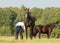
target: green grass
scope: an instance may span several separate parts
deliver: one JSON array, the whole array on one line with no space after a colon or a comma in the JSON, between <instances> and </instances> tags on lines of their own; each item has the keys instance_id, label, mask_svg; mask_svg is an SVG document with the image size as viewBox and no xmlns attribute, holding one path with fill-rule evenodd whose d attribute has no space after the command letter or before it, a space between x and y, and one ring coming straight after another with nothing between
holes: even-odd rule
<instances>
[{"instance_id":1,"label":"green grass","mask_svg":"<svg viewBox=\"0 0 60 43\"><path fill-rule=\"evenodd\" d=\"M22 41L20 38L17 40L14 39L16 38L12 36L6 37L8 36L0 36L0 43L60 43L60 38L49 38L51 39L44 38L38 39L38 38L31 40L29 37L26 41L25 37Z\"/></svg>"}]
</instances>

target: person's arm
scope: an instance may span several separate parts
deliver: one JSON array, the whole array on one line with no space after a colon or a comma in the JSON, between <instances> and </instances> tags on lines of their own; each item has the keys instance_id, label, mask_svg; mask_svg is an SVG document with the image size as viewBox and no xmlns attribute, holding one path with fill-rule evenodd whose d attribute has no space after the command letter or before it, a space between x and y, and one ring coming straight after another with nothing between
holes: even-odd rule
<instances>
[{"instance_id":1,"label":"person's arm","mask_svg":"<svg viewBox=\"0 0 60 43\"><path fill-rule=\"evenodd\" d=\"M24 29L25 31L25 27L24 25Z\"/></svg>"},{"instance_id":2,"label":"person's arm","mask_svg":"<svg viewBox=\"0 0 60 43\"><path fill-rule=\"evenodd\" d=\"M23 22L23 29L25 32L25 26Z\"/></svg>"},{"instance_id":3,"label":"person's arm","mask_svg":"<svg viewBox=\"0 0 60 43\"><path fill-rule=\"evenodd\" d=\"M25 30L25 26L23 26L24 32Z\"/></svg>"}]
</instances>

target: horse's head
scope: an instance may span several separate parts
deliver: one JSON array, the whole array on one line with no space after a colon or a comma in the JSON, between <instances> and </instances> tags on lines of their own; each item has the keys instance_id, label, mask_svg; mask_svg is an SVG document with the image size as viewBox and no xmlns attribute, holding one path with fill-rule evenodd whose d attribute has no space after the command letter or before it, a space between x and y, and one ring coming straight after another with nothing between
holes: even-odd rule
<instances>
[{"instance_id":1,"label":"horse's head","mask_svg":"<svg viewBox=\"0 0 60 43\"><path fill-rule=\"evenodd\" d=\"M29 12L29 8L26 8L25 10L25 14L28 14Z\"/></svg>"},{"instance_id":2,"label":"horse's head","mask_svg":"<svg viewBox=\"0 0 60 43\"><path fill-rule=\"evenodd\" d=\"M26 18L30 17L30 15L29 8L26 8L25 11L25 16Z\"/></svg>"},{"instance_id":3,"label":"horse's head","mask_svg":"<svg viewBox=\"0 0 60 43\"><path fill-rule=\"evenodd\" d=\"M55 23L56 27L60 26L59 25L59 22L58 21Z\"/></svg>"},{"instance_id":4,"label":"horse's head","mask_svg":"<svg viewBox=\"0 0 60 43\"><path fill-rule=\"evenodd\" d=\"M38 26L34 26L33 31L33 35L35 38L37 34L40 30L40 25L36 25Z\"/></svg>"},{"instance_id":5,"label":"horse's head","mask_svg":"<svg viewBox=\"0 0 60 43\"><path fill-rule=\"evenodd\" d=\"M59 25L58 26L59 22L56 22L49 25L54 28L54 27L58 27Z\"/></svg>"}]
</instances>

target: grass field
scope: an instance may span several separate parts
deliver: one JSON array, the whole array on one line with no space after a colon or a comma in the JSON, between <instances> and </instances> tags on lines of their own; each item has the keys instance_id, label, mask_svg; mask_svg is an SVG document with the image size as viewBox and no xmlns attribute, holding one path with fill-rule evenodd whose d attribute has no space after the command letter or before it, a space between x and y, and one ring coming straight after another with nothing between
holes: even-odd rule
<instances>
[{"instance_id":1,"label":"grass field","mask_svg":"<svg viewBox=\"0 0 60 43\"><path fill-rule=\"evenodd\" d=\"M44 38L38 39L38 38L31 40L30 39L29 37L26 41L25 37L22 41L20 38L17 40L14 39L16 38L12 36L6 37L8 36L0 36L0 43L60 43L60 38L49 38L51 39Z\"/></svg>"}]
</instances>

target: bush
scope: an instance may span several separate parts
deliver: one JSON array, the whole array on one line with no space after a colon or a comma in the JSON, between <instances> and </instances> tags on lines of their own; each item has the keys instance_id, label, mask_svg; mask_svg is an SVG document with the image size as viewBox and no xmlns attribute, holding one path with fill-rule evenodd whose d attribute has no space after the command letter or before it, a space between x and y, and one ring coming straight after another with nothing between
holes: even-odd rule
<instances>
[{"instance_id":1,"label":"bush","mask_svg":"<svg viewBox=\"0 0 60 43\"><path fill-rule=\"evenodd\" d=\"M60 29L56 28L54 28L52 32L52 36L58 38L60 37Z\"/></svg>"}]
</instances>

